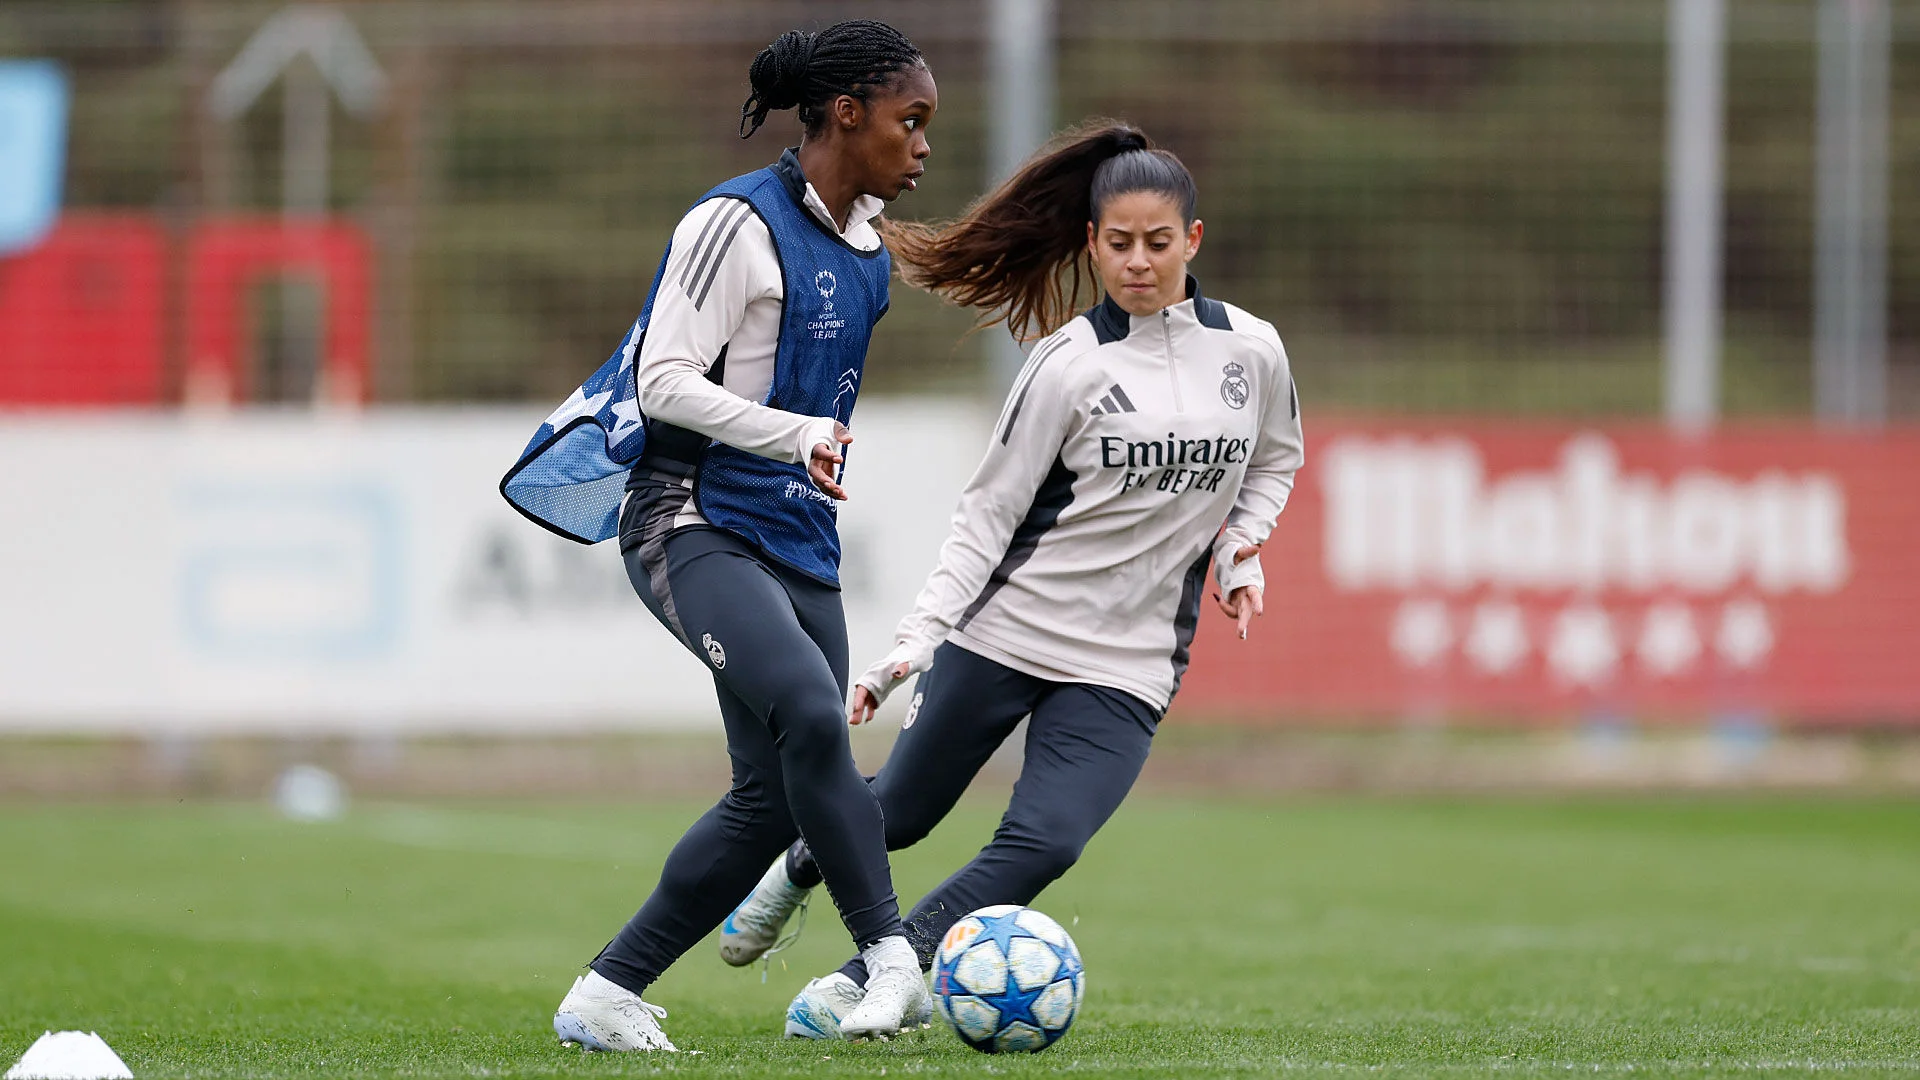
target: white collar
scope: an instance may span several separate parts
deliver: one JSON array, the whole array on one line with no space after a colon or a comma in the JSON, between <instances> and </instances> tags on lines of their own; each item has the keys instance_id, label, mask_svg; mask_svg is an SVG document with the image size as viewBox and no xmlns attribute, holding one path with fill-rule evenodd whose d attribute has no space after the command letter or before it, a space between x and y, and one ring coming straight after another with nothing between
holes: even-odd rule
<instances>
[{"instance_id":1,"label":"white collar","mask_svg":"<svg viewBox=\"0 0 1920 1080\"><path fill-rule=\"evenodd\" d=\"M837 235L844 239L858 227L866 224L883 212L885 205L883 201L871 195L860 195L853 202L849 210L846 230L841 230L811 182L806 185L804 203L808 210Z\"/></svg>"}]
</instances>

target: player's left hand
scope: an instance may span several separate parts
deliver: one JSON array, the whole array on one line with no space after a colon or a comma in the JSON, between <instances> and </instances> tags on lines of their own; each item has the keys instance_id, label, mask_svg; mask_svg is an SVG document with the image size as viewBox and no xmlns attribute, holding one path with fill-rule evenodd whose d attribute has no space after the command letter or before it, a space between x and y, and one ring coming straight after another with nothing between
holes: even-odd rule
<instances>
[{"instance_id":1,"label":"player's left hand","mask_svg":"<svg viewBox=\"0 0 1920 1080\"><path fill-rule=\"evenodd\" d=\"M1238 637L1244 641L1247 637L1251 619L1263 614L1263 592L1258 586L1243 586L1232 593L1227 599L1223 600L1216 594L1215 599L1223 613L1236 621Z\"/></svg>"},{"instance_id":2,"label":"player's left hand","mask_svg":"<svg viewBox=\"0 0 1920 1080\"><path fill-rule=\"evenodd\" d=\"M858 726L872 720L882 702L864 686L857 684L853 690L848 720L849 726ZM908 665L903 663L897 666L891 674L894 681L904 679L908 673Z\"/></svg>"},{"instance_id":3,"label":"player's left hand","mask_svg":"<svg viewBox=\"0 0 1920 1080\"><path fill-rule=\"evenodd\" d=\"M848 723L855 726L868 722L892 690L912 675L927 670L931 665L931 651L902 642L896 644L895 648L856 679L849 706Z\"/></svg>"},{"instance_id":4,"label":"player's left hand","mask_svg":"<svg viewBox=\"0 0 1920 1080\"><path fill-rule=\"evenodd\" d=\"M1247 585L1236 589L1224 600L1217 592L1214 597L1222 612L1237 623L1238 638L1246 640L1252 618L1263 615L1263 591L1259 586ZM1258 555L1261 550L1259 544L1240 547L1235 553L1234 562L1236 566Z\"/></svg>"},{"instance_id":5,"label":"player's left hand","mask_svg":"<svg viewBox=\"0 0 1920 1080\"><path fill-rule=\"evenodd\" d=\"M809 475L815 486L836 500L844 501L849 497L843 486L836 482L837 467L845 462L844 454L834 445L821 441L812 447L808 465ZM836 420L833 429L835 442L840 446L850 445L854 438L847 427Z\"/></svg>"}]
</instances>

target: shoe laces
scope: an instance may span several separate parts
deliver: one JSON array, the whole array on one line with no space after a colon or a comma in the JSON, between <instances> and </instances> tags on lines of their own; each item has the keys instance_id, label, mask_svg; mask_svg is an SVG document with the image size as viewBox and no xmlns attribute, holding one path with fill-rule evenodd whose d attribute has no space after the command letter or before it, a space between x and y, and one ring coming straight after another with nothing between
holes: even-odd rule
<instances>
[{"instance_id":1,"label":"shoe laces","mask_svg":"<svg viewBox=\"0 0 1920 1080\"><path fill-rule=\"evenodd\" d=\"M893 967L887 967L869 971L866 997L870 999L878 993L893 993L910 999L915 984L923 980L923 975L917 968Z\"/></svg>"},{"instance_id":2,"label":"shoe laces","mask_svg":"<svg viewBox=\"0 0 1920 1080\"><path fill-rule=\"evenodd\" d=\"M659 1027L657 1021L667 1017L668 1011L663 1007L654 1004L636 996L619 998L611 1003L615 1010L634 1019L639 1020L642 1013L650 1015L652 1021L640 1020L643 1026Z\"/></svg>"},{"instance_id":3,"label":"shoe laces","mask_svg":"<svg viewBox=\"0 0 1920 1080\"><path fill-rule=\"evenodd\" d=\"M784 927L776 937L775 941L758 960L762 970L762 980L763 986L767 981L772 956L793 946L801 936L807 920L810 898L810 893L801 898L785 920ZM736 917L738 921L747 921L756 929L764 929L764 923L758 923Z\"/></svg>"},{"instance_id":4,"label":"shoe laces","mask_svg":"<svg viewBox=\"0 0 1920 1080\"><path fill-rule=\"evenodd\" d=\"M795 908L786 914L775 915L772 904L757 903L752 900L740 906L734 913L733 918L736 925L760 934L777 934L793 914L804 912L808 900L804 895ZM778 935L784 941L785 935Z\"/></svg>"},{"instance_id":5,"label":"shoe laces","mask_svg":"<svg viewBox=\"0 0 1920 1080\"><path fill-rule=\"evenodd\" d=\"M865 988L853 983L850 979L833 980L829 976L815 981L822 992L839 1000L856 1004L865 997Z\"/></svg>"},{"instance_id":6,"label":"shoe laces","mask_svg":"<svg viewBox=\"0 0 1920 1080\"><path fill-rule=\"evenodd\" d=\"M616 1009L638 1021L637 1030L652 1049L667 1049L672 1047L658 1023L668 1015L668 1009L636 997L616 1003ZM639 1020L642 1013L650 1015L651 1021Z\"/></svg>"},{"instance_id":7,"label":"shoe laces","mask_svg":"<svg viewBox=\"0 0 1920 1080\"><path fill-rule=\"evenodd\" d=\"M810 894L800 899L786 921L784 928L763 957L786 950L796 943L804 929L809 908Z\"/></svg>"}]
</instances>

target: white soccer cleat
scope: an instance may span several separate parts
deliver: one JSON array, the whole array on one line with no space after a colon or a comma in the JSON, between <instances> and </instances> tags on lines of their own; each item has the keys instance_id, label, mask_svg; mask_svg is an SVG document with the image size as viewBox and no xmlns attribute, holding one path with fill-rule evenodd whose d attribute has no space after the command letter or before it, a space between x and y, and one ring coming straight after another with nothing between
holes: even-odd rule
<instances>
[{"instance_id":1,"label":"white soccer cleat","mask_svg":"<svg viewBox=\"0 0 1920 1080\"><path fill-rule=\"evenodd\" d=\"M903 1023L903 1030L917 1030L927 1028L931 1026L933 1018L934 1004L930 990L921 1000L922 1004L916 1008L908 1010Z\"/></svg>"},{"instance_id":2,"label":"white soccer cleat","mask_svg":"<svg viewBox=\"0 0 1920 1080\"><path fill-rule=\"evenodd\" d=\"M864 1000L866 992L843 973L837 971L825 976L811 980L795 997L787 1010L784 1031L785 1037L812 1039L837 1039L841 1037L841 1020Z\"/></svg>"},{"instance_id":3,"label":"white soccer cleat","mask_svg":"<svg viewBox=\"0 0 1920 1080\"><path fill-rule=\"evenodd\" d=\"M590 1051L678 1051L657 1022L668 1014L666 1009L644 1001L637 995L591 971L576 980L557 1011L554 1020L554 1030L564 1043L580 1045Z\"/></svg>"},{"instance_id":4,"label":"white soccer cleat","mask_svg":"<svg viewBox=\"0 0 1920 1080\"><path fill-rule=\"evenodd\" d=\"M780 934L796 909L802 909L811 891L791 884L786 868L786 856L781 854L746 899L731 913L721 926L719 947L722 959L731 966L744 967L774 951L785 948L797 939L804 924L804 918L784 941Z\"/></svg>"},{"instance_id":5,"label":"white soccer cleat","mask_svg":"<svg viewBox=\"0 0 1920 1080\"><path fill-rule=\"evenodd\" d=\"M859 1004L840 1020L841 1036L850 1041L872 1038L888 1038L907 1030L925 1026L931 1016L931 996L917 957L903 935L886 938L863 953L869 975L865 995Z\"/></svg>"},{"instance_id":6,"label":"white soccer cleat","mask_svg":"<svg viewBox=\"0 0 1920 1080\"><path fill-rule=\"evenodd\" d=\"M838 971L810 981L794 999L787 1010L784 1035L791 1038L836 1039L841 1037L841 1020L865 998L866 990ZM929 994L923 1007L908 1016L904 1028L909 1030L929 1027L932 1021L933 1003Z\"/></svg>"}]
</instances>

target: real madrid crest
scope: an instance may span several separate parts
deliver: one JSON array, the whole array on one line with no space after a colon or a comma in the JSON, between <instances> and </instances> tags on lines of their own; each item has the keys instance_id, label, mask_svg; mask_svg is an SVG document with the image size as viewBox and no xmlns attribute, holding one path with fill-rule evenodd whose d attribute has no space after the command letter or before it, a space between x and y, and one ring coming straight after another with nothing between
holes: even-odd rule
<instances>
[{"instance_id":1,"label":"real madrid crest","mask_svg":"<svg viewBox=\"0 0 1920 1080\"><path fill-rule=\"evenodd\" d=\"M1225 403L1235 410L1244 408L1250 397L1250 385L1244 376L1245 368L1237 363L1228 362L1223 369L1224 378L1221 387L1221 395Z\"/></svg>"}]
</instances>

